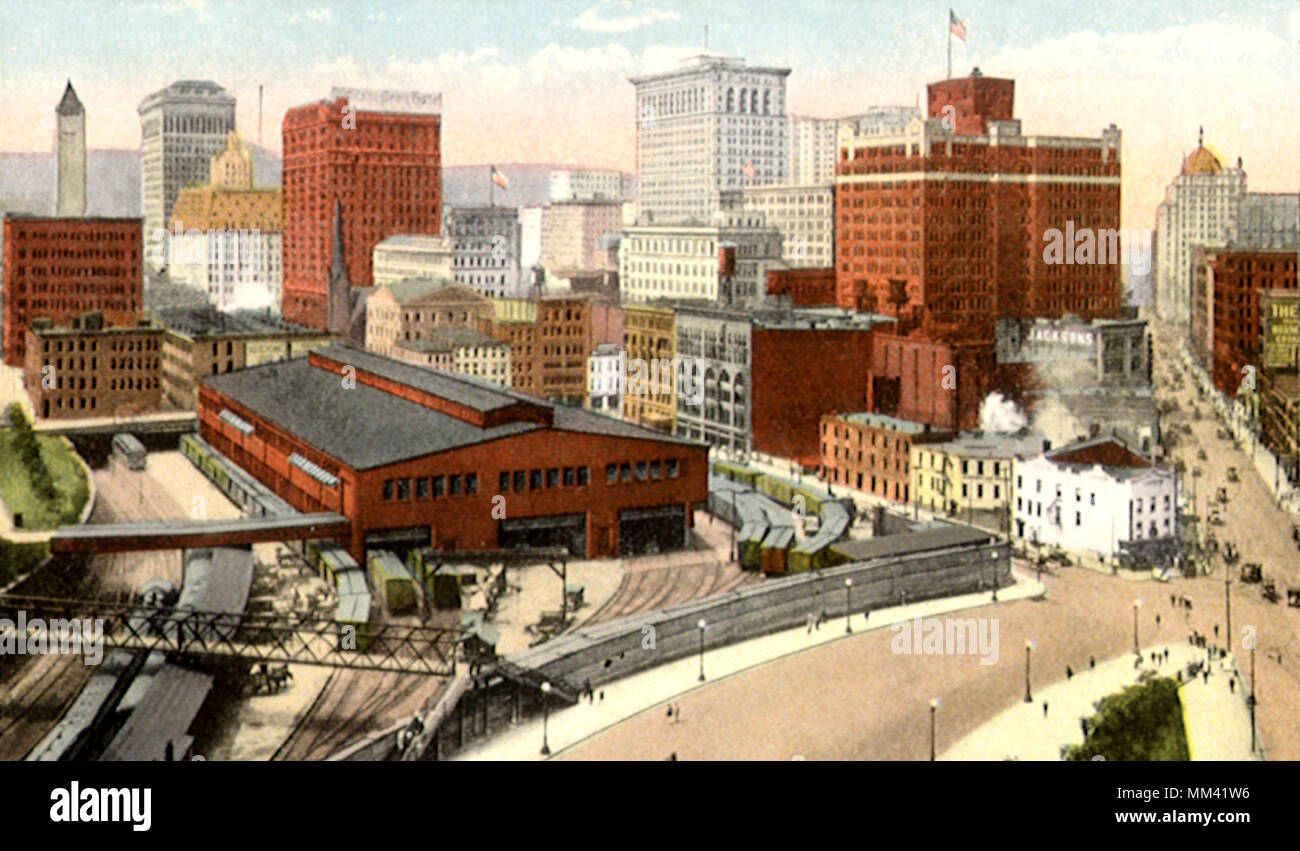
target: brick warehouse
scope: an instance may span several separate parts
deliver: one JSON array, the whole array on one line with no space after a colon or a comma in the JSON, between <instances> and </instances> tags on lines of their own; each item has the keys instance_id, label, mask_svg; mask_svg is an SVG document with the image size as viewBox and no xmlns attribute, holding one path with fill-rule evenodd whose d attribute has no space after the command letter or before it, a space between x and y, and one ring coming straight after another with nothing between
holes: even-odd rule
<instances>
[{"instance_id":1,"label":"brick warehouse","mask_svg":"<svg viewBox=\"0 0 1300 851\"><path fill-rule=\"evenodd\" d=\"M402 99L381 97L411 93L374 93L345 91L352 95L288 109L282 122L284 218L283 251L283 316L288 321L319 330L327 329L327 284L334 247L333 232L336 202L341 202L345 267L352 286L364 288L372 286L372 254L374 246L392 234L437 235L441 232L440 96L424 96L406 112L393 111L389 105Z\"/></svg>"},{"instance_id":2,"label":"brick warehouse","mask_svg":"<svg viewBox=\"0 0 1300 851\"><path fill-rule=\"evenodd\" d=\"M101 311L110 324L134 321L142 306L142 227L140 218L64 218L6 215L3 226L3 361L10 366L24 366L27 327L32 318L45 318L61 323L86 312Z\"/></svg>"},{"instance_id":3,"label":"brick warehouse","mask_svg":"<svg viewBox=\"0 0 1300 851\"><path fill-rule=\"evenodd\" d=\"M301 511L338 511L353 523L348 549L360 560L368 546L479 549L525 545L566 545L581 556L598 557L682 547L692 520L691 505L707 500L707 447L575 408L549 404L480 380L406 364L356 349L330 345L301 358L206 378L200 390L199 415L201 436Z\"/></svg>"},{"instance_id":4,"label":"brick warehouse","mask_svg":"<svg viewBox=\"0 0 1300 851\"><path fill-rule=\"evenodd\" d=\"M1212 314L1207 324L1212 332L1213 382L1220 391L1235 399L1242 386L1246 366L1254 367L1256 377L1263 370L1264 314L1260 297L1267 291L1297 291L1297 258L1294 249L1238 249L1231 246L1225 250L1209 253L1206 262L1210 272Z\"/></svg>"}]
</instances>

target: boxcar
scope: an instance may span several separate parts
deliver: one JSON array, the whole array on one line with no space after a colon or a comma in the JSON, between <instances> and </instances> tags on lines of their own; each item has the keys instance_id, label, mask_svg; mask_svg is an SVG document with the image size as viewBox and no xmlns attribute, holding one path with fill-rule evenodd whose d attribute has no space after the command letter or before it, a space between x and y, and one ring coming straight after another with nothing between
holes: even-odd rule
<instances>
[{"instance_id":1,"label":"boxcar","mask_svg":"<svg viewBox=\"0 0 1300 851\"><path fill-rule=\"evenodd\" d=\"M417 604L417 597L415 584L410 574L400 560L391 551L377 550L369 554L370 577L376 591L384 602L389 612L396 614L406 613L415 609Z\"/></svg>"},{"instance_id":2,"label":"boxcar","mask_svg":"<svg viewBox=\"0 0 1300 851\"><path fill-rule=\"evenodd\" d=\"M364 574L358 566L341 572L336 575L336 588L340 598L354 595L370 593Z\"/></svg>"},{"instance_id":3,"label":"boxcar","mask_svg":"<svg viewBox=\"0 0 1300 851\"><path fill-rule=\"evenodd\" d=\"M146 463L146 452L140 441L132 434L124 432L115 435L112 441L113 452L130 470L137 471L145 469Z\"/></svg>"},{"instance_id":4,"label":"boxcar","mask_svg":"<svg viewBox=\"0 0 1300 851\"><path fill-rule=\"evenodd\" d=\"M368 649L370 645L369 619L370 615L371 599L368 593L346 595L340 598L335 617L335 622L340 628L340 650L354 649L363 651ZM355 631L356 647L352 648L347 645L348 632L347 627L352 627Z\"/></svg>"}]
</instances>

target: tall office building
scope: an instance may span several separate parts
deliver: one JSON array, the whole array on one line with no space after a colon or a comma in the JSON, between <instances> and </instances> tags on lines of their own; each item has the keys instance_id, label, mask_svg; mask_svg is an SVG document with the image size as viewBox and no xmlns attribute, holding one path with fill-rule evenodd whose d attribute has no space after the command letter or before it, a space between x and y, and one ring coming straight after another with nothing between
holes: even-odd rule
<instances>
[{"instance_id":1,"label":"tall office building","mask_svg":"<svg viewBox=\"0 0 1300 851\"><path fill-rule=\"evenodd\" d=\"M228 135L235 130L236 99L213 81L181 80L148 96L138 106L142 132L141 157L141 191L146 253L151 258L163 257L166 253L154 249L172 219L175 202L182 188L207 182L210 178L213 156L226 149Z\"/></svg>"},{"instance_id":2,"label":"tall office building","mask_svg":"<svg viewBox=\"0 0 1300 851\"><path fill-rule=\"evenodd\" d=\"M830 184L834 181L837 150L839 119L821 118L789 115L789 182L798 185Z\"/></svg>"},{"instance_id":3,"label":"tall office building","mask_svg":"<svg viewBox=\"0 0 1300 851\"><path fill-rule=\"evenodd\" d=\"M719 193L724 190L789 182L788 120L785 111L785 86L789 68L747 67L743 59L706 55L686 59L678 70L630 78L636 89L637 123L637 161L640 186L640 210L660 222L679 222L690 217L707 218L719 209Z\"/></svg>"},{"instance_id":4,"label":"tall office building","mask_svg":"<svg viewBox=\"0 0 1300 851\"><path fill-rule=\"evenodd\" d=\"M1120 211L1120 132L1113 124L1097 137L1025 136L1013 114L1014 80L982 77L977 69L970 77L942 81L928 86L928 121L881 127L882 132L860 132L861 125L843 125L840 145L848 155L838 166L835 201L837 301L840 307L885 313L897 318L902 337L918 330L927 339L992 341L997 316L1058 318L1069 313L1086 320L1119 316L1120 257L1076 263L1054 262L1044 255L1045 238L1054 228L1073 236L1084 230L1118 232Z\"/></svg>"},{"instance_id":5,"label":"tall office building","mask_svg":"<svg viewBox=\"0 0 1300 851\"><path fill-rule=\"evenodd\" d=\"M345 270L352 287L367 288L373 286L373 250L378 243L393 235L439 235L441 230L440 94L402 91L380 91L334 88L329 99L296 107L285 113L282 126L284 159L282 179L284 198L283 314L286 320L317 329L327 328L328 281L336 244L331 230L341 216Z\"/></svg>"},{"instance_id":6,"label":"tall office building","mask_svg":"<svg viewBox=\"0 0 1300 851\"><path fill-rule=\"evenodd\" d=\"M454 281L471 287L485 296L514 298L531 295L531 284L524 279L520 264L521 230L518 208L502 206L461 206L448 208L446 212L446 233L452 239Z\"/></svg>"},{"instance_id":7,"label":"tall office building","mask_svg":"<svg viewBox=\"0 0 1300 851\"><path fill-rule=\"evenodd\" d=\"M57 119L57 135L56 148L57 170L56 215L60 217L80 217L86 214L87 162L85 112L69 79L62 98L56 109Z\"/></svg>"},{"instance_id":8,"label":"tall office building","mask_svg":"<svg viewBox=\"0 0 1300 851\"><path fill-rule=\"evenodd\" d=\"M1191 277L1193 245L1220 246L1235 241L1241 201L1246 189L1246 175L1239 162L1237 168L1226 168L1221 157L1210 147L1205 145L1202 132L1198 137L1198 147L1184 159L1179 175L1167 186L1165 198L1157 211L1156 304L1158 314L1163 320L1190 327L1192 310Z\"/></svg>"}]
</instances>

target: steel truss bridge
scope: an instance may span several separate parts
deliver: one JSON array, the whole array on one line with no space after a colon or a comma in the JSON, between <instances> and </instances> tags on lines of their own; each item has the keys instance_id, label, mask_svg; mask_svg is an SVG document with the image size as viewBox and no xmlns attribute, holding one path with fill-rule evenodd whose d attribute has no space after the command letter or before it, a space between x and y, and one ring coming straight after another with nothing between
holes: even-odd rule
<instances>
[{"instance_id":1,"label":"steel truss bridge","mask_svg":"<svg viewBox=\"0 0 1300 851\"><path fill-rule=\"evenodd\" d=\"M288 615L232 614L149 606L133 603L9 595L0 595L0 616L16 622L21 610L28 625L36 618L44 619L50 642L61 639L63 630L52 627L50 622L61 619L67 621L102 620L102 642L106 648L174 654L212 659L241 659L248 662L275 662L448 677L455 676L459 630L373 623L350 626L325 619ZM358 649L341 649L345 641Z\"/></svg>"}]
</instances>

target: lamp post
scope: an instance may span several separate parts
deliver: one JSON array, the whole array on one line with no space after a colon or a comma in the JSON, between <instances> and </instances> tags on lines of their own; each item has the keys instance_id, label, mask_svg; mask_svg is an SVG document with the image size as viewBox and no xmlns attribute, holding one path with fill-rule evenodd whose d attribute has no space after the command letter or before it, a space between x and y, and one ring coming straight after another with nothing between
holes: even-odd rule
<instances>
[{"instance_id":1,"label":"lamp post","mask_svg":"<svg viewBox=\"0 0 1300 851\"><path fill-rule=\"evenodd\" d=\"M1227 630L1226 635L1227 646L1226 649L1228 653L1232 653L1232 634L1231 617L1230 594L1230 571L1225 563L1224 570L1225 608L1225 617Z\"/></svg>"},{"instance_id":2,"label":"lamp post","mask_svg":"<svg viewBox=\"0 0 1300 851\"><path fill-rule=\"evenodd\" d=\"M990 554L992 565L993 581L992 602L997 602L998 581L997 572L997 559L998 555L996 551L990 552Z\"/></svg>"},{"instance_id":3,"label":"lamp post","mask_svg":"<svg viewBox=\"0 0 1300 851\"><path fill-rule=\"evenodd\" d=\"M699 668L698 681L702 682L706 679L704 671L703 661L704 655L704 636L707 625L705 620L702 618L697 621L697 627L699 631Z\"/></svg>"},{"instance_id":4,"label":"lamp post","mask_svg":"<svg viewBox=\"0 0 1300 851\"><path fill-rule=\"evenodd\" d=\"M540 687L543 694L544 719L542 748L540 752L544 757L551 753L548 742L549 701L549 697L552 690L552 687L549 681L544 681Z\"/></svg>"},{"instance_id":5,"label":"lamp post","mask_svg":"<svg viewBox=\"0 0 1300 851\"><path fill-rule=\"evenodd\" d=\"M853 581L851 577L845 578L846 598L846 624L845 633L849 635L852 631L851 626L851 592Z\"/></svg>"},{"instance_id":6,"label":"lamp post","mask_svg":"<svg viewBox=\"0 0 1300 851\"><path fill-rule=\"evenodd\" d=\"M1032 640L1026 639L1026 646L1025 684L1026 688L1024 702L1031 703L1033 702L1030 683L1030 661L1033 644Z\"/></svg>"},{"instance_id":7,"label":"lamp post","mask_svg":"<svg viewBox=\"0 0 1300 851\"><path fill-rule=\"evenodd\" d=\"M929 704L930 710L930 761L936 761L936 713L939 702L937 698L930 700Z\"/></svg>"},{"instance_id":8,"label":"lamp post","mask_svg":"<svg viewBox=\"0 0 1300 851\"><path fill-rule=\"evenodd\" d=\"M1256 738L1256 727L1255 718L1257 701L1255 687L1256 674L1255 665L1255 641L1253 636L1251 636L1250 648L1251 654L1251 688L1250 703L1251 725L1251 749L1252 753L1256 752L1257 743Z\"/></svg>"},{"instance_id":9,"label":"lamp post","mask_svg":"<svg viewBox=\"0 0 1300 851\"><path fill-rule=\"evenodd\" d=\"M1141 603L1141 599L1135 599L1133 605L1134 642L1134 648L1135 654L1140 654L1139 633L1139 627L1138 620Z\"/></svg>"}]
</instances>

